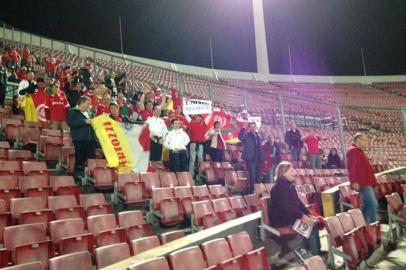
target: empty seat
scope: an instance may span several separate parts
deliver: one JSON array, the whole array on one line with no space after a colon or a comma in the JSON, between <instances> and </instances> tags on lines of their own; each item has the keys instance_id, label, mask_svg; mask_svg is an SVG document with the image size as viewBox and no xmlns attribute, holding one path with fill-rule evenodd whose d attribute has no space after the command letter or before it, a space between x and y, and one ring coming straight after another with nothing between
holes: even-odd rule
<instances>
[{"instance_id":1,"label":"empty seat","mask_svg":"<svg viewBox=\"0 0 406 270\"><path fill-rule=\"evenodd\" d=\"M346 233L352 232L354 236L355 243L360 256L365 259L368 255L368 246L366 240L366 234L365 236L366 231L365 228L356 228L356 227L352 219L350 214L348 212L344 212L342 213L338 213L337 216L339 219L341 224L345 234ZM373 248L371 246L371 252Z\"/></svg>"},{"instance_id":2,"label":"empty seat","mask_svg":"<svg viewBox=\"0 0 406 270\"><path fill-rule=\"evenodd\" d=\"M41 175L43 174L52 175L52 173L50 170L49 171L45 162L29 161L23 161L22 164L22 168L25 176L26 174L27 176L34 175Z\"/></svg>"},{"instance_id":3,"label":"empty seat","mask_svg":"<svg viewBox=\"0 0 406 270\"><path fill-rule=\"evenodd\" d=\"M85 210L87 216L103 214L108 214L113 212L112 205L107 203L106 202L104 195L100 193L95 193L93 194L80 194L80 204Z\"/></svg>"},{"instance_id":4,"label":"empty seat","mask_svg":"<svg viewBox=\"0 0 406 270\"><path fill-rule=\"evenodd\" d=\"M135 173L121 173L117 175L117 191L123 194L123 203L127 205L137 205L145 203L147 198L147 194L145 188L145 183L140 181L139 174Z\"/></svg>"},{"instance_id":5,"label":"empty seat","mask_svg":"<svg viewBox=\"0 0 406 270\"><path fill-rule=\"evenodd\" d=\"M202 185L204 186L194 186L192 187L193 195L196 200L207 200L211 198L209 191L206 185Z\"/></svg>"},{"instance_id":6,"label":"empty seat","mask_svg":"<svg viewBox=\"0 0 406 270\"><path fill-rule=\"evenodd\" d=\"M83 252L78 252L60 256L52 258L49 261L49 269L52 270L70 270L74 269L81 270L91 270L93 269L92 260L89 252L85 251Z\"/></svg>"},{"instance_id":7,"label":"empty seat","mask_svg":"<svg viewBox=\"0 0 406 270\"><path fill-rule=\"evenodd\" d=\"M258 195L260 197L269 197L270 195L270 193L266 188L265 184L261 183L255 183L254 186L254 194Z\"/></svg>"},{"instance_id":8,"label":"empty seat","mask_svg":"<svg viewBox=\"0 0 406 270\"><path fill-rule=\"evenodd\" d=\"M159 237L160 241L162 245L175 240L181 238L185 236L185 232L182 230L176 230L174 231L168 232L160 234Z\"/></svg>"},{"instance_id":9,"label":"empty seat","mask_svg":"<svg viewBox=\"0 0 406 270\"><path fill-rule=\"evenodd\" d=\"M224 266L225 267L232 264L235 267L232 269L238 269L243 270L244 265L244 261L242 256L238 256L234 258L234 262L228 260L234 257L230 249L229 243L223 238L219 238L221 239L216 239L206 242L201 245L201 248L205 256L208 266L214 266L219 265L220 267ZM223 267L219 269L224 269Z\"/></svg>"},{"instance_id":10,"label":"empty seat","mask_svg":"<svg viewBox=\"0 0 406 270\"><path fill-rule=\"evenodd\" d=\"M13 198L18 198L22 196L18 186L18 180L17 175L0 175L0 199L4 200L6 205L6 208L9 209L10 207L10 200Z\"/></svg>"},{"instance_id":11,"label":"empty seat","mask_svg":"<svg viewBox=\"0 0 406 270\"><path fill-rule=\"evenodd\" d=\"M2 126L6 135L7 140L16 140L19 136L19 127L22 126L22 121L18 119L12 119L8 117L2 119Z\"/></svg>"},{"instance_id":12,"label":"empty seat","mask_svg":"<svg viewBox=\"0 0 406 270\"><path fill-rule=\"evenodd\" d=\"M142 211L138 210L133 210L135 211L127 211L118 213L118 216L119 226L125 228L126 230L127 237L129 241L139 238L153 235L152 225L144 221L143 215Z\"/></svg>"},{"instance_id":13,"label":"empty seat","mask_svg":"<svg viewBox=\"0 0 406 270\"><path fill-rule=\"evenodd\" d=\"M2 268L2 270L43 270L44 268L43 263L38 261L35 262L22 264L11 266L6 268Z\"/></svg>"},{"instance_id":14,"label":"empty seat","mask_svg":"<svg viewBox=\"0 0 406 270\"><path fill-rule=\"evenodd\" d=\"M194 247L190 247L179 250L174 252L169 255L169 262L172 270L202 270L206 268L207 264L199 247L195 246Z\"/></svg>"},{"instance_id":15,"label":"empty seat","mask_svg":"<svg viewBox=\"0 0 406 270\"><path fill-rule=\"evenodd\" d=\"M154 269L165 270L169 270L169 265L165 257L157 257L159 258L155 258L145 261L132 265L128 267L128 270L150 270Z\"/></svg>"},{"instance_id":16,"label":"empty seat","mask_svg":"<svg viewBox=\"0 0 406 270\"><path fill-rule=\"evenodd\" d=\"M194 200L194 199L191 187L189 186L181 186L177 187L174 187L173 192L174 190L174 196L179 199L183 209L183 212L188 215L190 215L192 212L192 203Z\"/></svg>"},{"instance_id":17,"label":"empty seat","mask_svg":"<svg viewBox=\"0 0 406 270\"><path fill-rule=\"evenodd\" d=\"M41 130L41 135L45 136L58 137L62 137L62 133L61 130L55 129L47 129L45 128Z\"/></svg>"},{"instance_id":18,"label":"empty seat","mask_svg":"<svg viewBox=\"0 0 406 270\"><path fill-rule=\"evenodd\" d=\"M39 144L41 134L40 133L40 129L39 127L35 127L21 126L19 129L21 141L24 145L27 144Z\"/></svg>"},{"instance_id":19,"label":"empty seat","mask_svg":"<svg viewBox=\"0 0 406 270\"><path fill-rule=\"evenodd\" d=\"M184 219L183 210L179 199L174 197L173 190L172 188L153 188L152 195L152 204L154 209L159 210L161 222L166 225L173 225L182 222Z\"/></svg>"},{"instance_id":20,"label":"empty seat","mask_svg":"<svg viewBox=\"0 0 406 270\"><path fill-rule=\"evenodd\" d=\"M114 169L109 168L105 167L96 167L93 172L93 181L95 188L100 189L112 189L113 187L113 182L114 182L116 178L116 174Z\"/></svg>"},{"instance_id":21,"label":"empty seat","mask_svg":"<svg viewBox=\"0 0 406 270\"><path fill-rule=\"evenodd\" d=\"M242 196L232 196L234 197L229 197L230 204L232 208L233 209L234 209L239 217L242 216L252 213L246 202Z\"/></svg>"},{"instance_id":22,"label":"empty seat","mask_svg":"<svg viewBox=\"0 0 406 270\"><path fill-rule=\"evenodd\" d=\"M221 185L210 185L208 186L209 192L212 198L226 198L227 196L225 192L224 187Z\"/></svg>"},{"instance_id":23,"label":"empty seat","mask_svg":"<svg viewBox=\"0 0 406 270\"><path fill-rule=\"evenodd\" d=\"M0 248L0 268L3 269L3 268L8 266L9 260L9 250L8 250L4 248ZM1 232L3 235L3 230Z\"/></svg>"},{"instance_id":24,"label":"empty seat","mask_svg":"<svg viewBox=\"0 0 406 270\"><path fill-rule=\"evenodd\" d=\"M248 269L270 269L270 265L266 249L263 247L253 250L253 247L251 239L249 235L246 231L242 231L242 232L234 234L227 236L227 240L230 245L230 248L232 252L234 257L242 255L246 258L244 259Z\"/></svg>"},{"instance_id":25,"label":"empty seat","mask_svg":"<svg viewBox=\"0 0 406 270\"><path fill-rule=\"evenodd\" d=\"M192 203L192 207L194 218L193 222L195 226L199 226L205 228L207 228L220 224L220 220L218 216L214 211L211 202L206 200L207 201L202 201L194 202Z\"/></svg>"},{"instance_id":26,"label":"empty seat","mask_svg":"<svg viewBox=\"0 0 406 270\"><path fill-rule=\"evenodd\" d=\"M8 152L8 160L25 161L34 160L34 158L32 152L28 150L21 150L9 149Z\"/></svg>"},{"instance_id":27,"label":"empty seat","mask_svg":"<svg viewBox=\"0 0 406 270\"><path fill-rule=\"evenodd\" d=\"M101 247L99 246L104 246L118 243L122 242L126 242L126 233L124 228L117 226L116 219L114 214L101 214L103 215L88 216L87 219L88 229L90 233L92 233L95 239L96 246Z\"/></svg>"},{"instance_id":28,"label":"empty seat","mask_svg":"<svg viewBox=\"0 0 406 270\"><path fill-rule=\"evenodd\" d=\"M357 191L351 190L351 189L350 185L347 185L343 184L345 185L340 185L339 188L341 198L340 203L350 208L360 208L361 204L361 201L359 193Z\"/></svg>"},{"instance_id":29,"label":"empty seat","mask_svg":"<svg viewBox=\"0 0 406 270\"><path fill-rule=\"evenodd\" d=\"M177 175L178 183L179 186L192 186L194 185L194 181L191 173L189 172L177 172L176 175Z\"/></svg>"},{"instance_id":30,"label":"empty seat","mask_svg":"<svg viewBox=\"0 0 406 270\"><path fill-rule=\"evenodd\" d=\"M85 233L85 225L83 220L79 218L72 218L68 219L53 221L50 224L50 234L51 238L57 249L60 254L66 254L83 251L88 251L93 252L93 236L89 233Z\"/></svg>"},{"instance_id":31,"label":"empty seat","mask_svg":"<svg viewBox=\"0 0 406 270\"><path fill-rule=\"evenodd\" d=\"M50 182L50 186L51 186L54 193L59 196L66 195L73 195L79 198L79 195L81 191L80 187L76 185L75 180L72 176L50 176L49 178Z\"/></svg>"},{"instance_id":32,"label":"empty seat","mask_svg":"<svg viewBox=\"0 0 406 270\"><path fill-rule=\"evenodd\" d=\"M356 227L359 228L365 228L367 232L365 236L366 236L366 239L368 246L372 246L374 249L378 247L382 242L382 238L381 227L379 221L372 223L367 224L362 213L360 209L352 209L347 212L351 215L351 216Z\"/></svg>"},{"instance_id":33,"label":"empty seat","mask_svg":"<svg viewBox=\"0 0 406 270\"><path fill-rule=\"evenodd\" d=\"M55 215L55 219L59 220L63 219L72 218L85 218L84 210L83 207L82 207L78 205L76 197L72 195L67 195L65 196L49 196L48 199L48 207L53 210Z\"/></svg>"},{"instance_id":34,"label":"empty seat","mask_svg":"<svg viewBox=\"0 0 406 270\"><path fill-rule=\"evenodd\" d=\"M99 269L115 263L130 257L131 255L129 247L127 243L117 243L119 244L115 244L97 248L95 250L96 262L98 270Z\"/></svg>"},{"instance_id":35,"label":"empty seat","mask_svg":"<svg viewBox=\"0 0 406 270\"><path fill-rule=\"evenodd\" d=\"M226 170L224 175L225 179L225 185L233 192L240 192L246 190L249 185L247 172L246 171L242 171Z\"/></svg>"},{"instance_id":36,"label":"empty seat","mask_svg":"<svg viewBox=\"0 0 406 270\"><path fill-rule=\"evenodd\" d=\"M20 224L37 223L43 223L46 228L48 228L48 223L54 219L53 211L47 208L47 202L46 198L42 197L30 197L28 198L17 198L11 199L10 208L12 216L15 221L19 221Z\"/></svg>"},{"instance_id":37,"label":"empty seat","mask_svg":"<svg viewBox=\"0 0 406 270\"><path fill-rule=\"evenodd\" d=\"M250 208L252 212L254 212L262 210L261 203L262 205L260 198L255 194L252 194L244 196L245 200L247 204Z\"/></svg>"},{"instance_id":38,"label":"empty seat","mask_svg":"<svg viewBox=\"0 0 406 270\"><path fill-rule=\"evenodd\" d=\"M4 233L4 245L6 249L11 251L11 261L15 264L19 264L31 262L41 261L46 269L48 265L48 258L53 256L53 247L51 242L46 240L46 232L45 228L43 224L35 223L37 224L28 224L22 225L12 226L5 228Z\"/></svg>"},{"instance_id":39,"label":"empty seat","mask_svg":"<svg viewBox=\"0 0 406 270\"><path fill-rule=\"evenodd\" d=\"M61 158L62 154L62 150L63 144L62 137L48 136L42 136L41 134L40 139L40 150L43 154L44 155L44 159L48 162L59 162Z\"/></svg>"},{"instance_id":40,"label":"empty seat","mask_svg":"<svg viewBox=\"0 0 406 270\"><path fill-rule=\"evenodd\" d=\"M18 179L20 190L24 193L25 197L29 197L40 196L44 197L51 196L53 192L49 184L49 180L47 175L34 175L30 176L19 176Z\"/></svg>"},{"instance_id":41,"label":"empty seat","mask_svg":"<svg viewBox=\"0 0 406 270\"><path fill-rule=\"evenodd\" d=\"M159 240L157 236L148 236L150 237L145 237L132 240L131 243L133 254L136 255L150 249L160 246L160 244Z\"/></svg>"},{"instance_id":42,"label":"empty seat","mask_svg":"<svg viewBox=\"0 0 406 270\"><path fill-rule=\"evenodd\" d=\"M173 187L178 186L178 181L174 172L160 172L159 175L161 186L162 187Z\"/></svg>"},{"instance_id":43,"label":"empty seat","mask_svg":"<svg viewBox=\"0 0 406 270\"><path fill-rule=\"evenodd\" d=\"M160 187L160 181L158 173L154 172L144 172L139 174L140 176L140 181L144 183L145 184L145 188L148 195L151 196L153 188Z\"/></svg>"},{"instance_id":44,"label":"empty seat","mask_svg":"<svg viewBox=\"0 0 406 270\"><path fill-rule=\"evenodd\" d=\"M22 167L21 166L19 161L12 161L4 160L0 160L0 175L23 175Z\"/></svg>"},{"instance_id":45,"label":"empty seat","mask_svg":"<svg viewBox=\"0 0 406 270\"><path fill-rule=\"evenodd\" d=\"M237 214L232 208L227 198L222 198L218 199L212 200L213 208L214 212L215 212L219 215L221 223L222 222L224 222L237 218Z\"/></svg>"}]
</instances>

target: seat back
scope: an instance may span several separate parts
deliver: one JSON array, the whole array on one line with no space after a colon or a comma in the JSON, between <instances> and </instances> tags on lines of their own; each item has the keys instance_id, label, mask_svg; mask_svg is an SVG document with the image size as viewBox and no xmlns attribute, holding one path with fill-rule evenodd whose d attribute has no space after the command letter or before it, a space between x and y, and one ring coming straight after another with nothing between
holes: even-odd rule
<instances>
[{"instance_id":1,"label":"seat back","mask_svg":"<svg viewBox=\"0 0 406 270\"><path fill-rule=\"evenodd\" d=\"M43 270L44 268L43 263L38 261L36 262L21 264L16 265L4 268L1 269L4 270Z\"/></svg>"},{"instance_id":2,"label":"seat back","mask_svg":"<svg viewBox=\"0 0 406 270\"><path fill-rule=\"evenodd\" d=\"M189 172L177 172L176 175L177 175L178 183L179 186L192 186L194 185L194 181L191 173Z\"/></svg>"},{"instance_id":3,"label":"seat back","mask_svg":"<svg viewBox=\"0 0 406 270\"><path fill-rule=\"evenodd\" d=\"M126 183L133 182L138 182L140 181L139 174L137 173L132 172L128 173L121 173L117 174L117 187L119 192L122 192Z\"/></svg>"},{"instance_id":4,"label":"seat back","mask_svg":"<svg viewBox=\"0 0 406 270\"><path fill-rule=\"evenodd\" d=\"M51 187L52 187L54 192L56 192L60 186L61 187L76 186L73 176L50 176L49 178Z\"/></svg>"},{"instance_id":5,"label":"seat back","mask_svg":"<svg viewBox=\"0 0 406 270\"><path fill-rule=\"evenodd\" d=\"M250 236L246 231L242 231L242 232L237 233L227 236L227 240L229 244L234 257L236 256L243 255L253 250L253 245Z\"/></svg>"},{"instance_id":6,"label":"seat back","mask_svg":"<svg viewBox=\"0 0 406 270\"><path fill-rule=\"evenodd\" d=\"M224 238L219 238L221 239L216 239L206 242L201 245L201 248L204 254L209 267L215 265L232 258L233 256L228 243Z\"/></svg>"},{"instance_id":7,"label":"seat back","mask_svg":"<svg viewBox=\"0 0 406 270\"><path fill-rule=\"evenodd\" d=\"M391 195L386 195L386 199L390 207L390 210L394 213L400 212L398 211L403 208L403 203L400 196L396 191L395 193L389 194Z\"/></svg>"},{"instance_id":8,"label":"seat back","mask_svg":"<svg viewBox=\"0 0 406 270\"><path fill-rule=\"evenodd\" d=\"M115 244L97 248L95 250L96 264L98 269L102 268L120 261L128 258L131 256L130 249L127 243L117 243L119 244Z\"/></svg>"},{"instance_id":9,"label":"seat back","mask_svg":"<svg viewBox=\"0 0 406 270\"><path fill-rule=\"evenodd\" d=\"M148 194L152 194L152 189L158 187L160 187L160 181L158 173L154 172L144 172L139 174L140 178L140 182L141 181L145 183L145 187Z\"/></svg>"},{"instance_id":10,"label":"seat back","mask_svg":"<svg viewBox=\"0 0 406 270\"><path fill-rule=\"evenodd\" d=\"M42 174L46 172L48 172L48 170L47 166L45 162L31 161L23 161L22 164L22 168L25 175L29 175Z\"/></svg>"},{"instance_id":11,"label":"seat back","mask_svg":"<svg viewBox=\"0 0 406 270\"><path fill-rule=\"evenodd\" d=\"M174 196L177 198L183 199L184 198L193 198L193 195L192 190L190 186L177 186L179 187L174 187L173 192L174 190Z\"/></svg>"},{"instance_id":12,"label":"seat back","mask_svg":"<svg viewBox=\"0 0 406 270\"><path fill-rule=\"evenodd\" d=\"M304 263L306 267L307 270L327 270L327 268L323 260L320 256L312 256L304 261Z\"/></svg>"},{"instance_id":13,"label":"seat back","mask_svg":"<svg viewBox=\"0 0 406 270\"><path fill-rule=\"evenodd\" d=\"M206 199L210 198L210 194L208 189L206 185L202 185L204 186L193 186L192 189L194 197L200 198L202 199Z\"/></svg>"},{"instance_id":14,"label":"seat back","mask_svg":"<svg viewBox=\"0 0 406 270\"><path fill-rule=\"evenodd\" d=\"M348 212L338 213L337 215L345 233L349 232L356 228L354 223L352 219L350 214Z\"/></svg>"},{"instance_id":15,"label":"seat back","mask_svg":"<svg viewBox=\"0 0 406 270\"><path fill-rule=\"evenodd\" d=\"M153 208L155 209L159 209L161 201L165 199L169 199L174 198L173 189L169 187L165 187L167 188L153 188L152 190L152 194Z\"/></svg>"},{"instance_id":16,"label":"seat back","mask_svg":"<svg viewBox=\"0 0 406 270\"><path fill-rule=\"evenodd\" d=\"M160 246L160 243L158 238L155 234L155 236L152 236L135 239L131 241L132 251L133 249L133 254L136 255L150 249Z\"/></svg>"},{"instance_id":17,"label":"seat back","mask_svg":"<svg viewBox=\"0 0 406 270\"><path fill-rule=\"evenodd\" d=\"M224 198L228 196L226 194L224 188L222 185L209 185L208 187L210 195L215 198Z\"/></svg>"},{"instance_id":18,"label":"seat back","mask_svg":"<svg viewBox=\"0 0 406 270\"><path fill-rule=\"evenodd\" d=\"M329 234L331 241L331 242L334 247L338 247L342 245L343 243L343 238L345 233L340 221L338 217L336 216L331 216L333 217L328 217L324 219L326 226L327 231Z\"/></svg>"},{"instance_id":19,"label":"seat back","mask_svg":"<svg viewBox=\"0 0 406 270\"><path fill-rule=\"evenodd\" d=\"M173 187L178 186L178 181L174 172L162 172L162 170L159 174L160 181L161 183L161 187Z\"/></svg>"},{"instance_id":20,"label":"seat back","mask_svg":"<svg viewBox=\"0 0 406 270\"><path fill-rule=\"evenodd\" d=\"M87 217L88 230L91 233L95 236L97 236L100 232L110 230L117 228L116 219L114 214L102 214L104 215L99 215L91 216Z\"/></svg>"},{"instance_id":21,"label":"seat back","mask_svg":"<svg viewBox=\"0 0 406 270\"><path fill-rule=\"evenodd\" d=\"M93 268L91 256L89 252L85 251L81 252L78 252L60 256L52 258L49 261L49 269L52 270L70 270L74 269L81 270L92 270Z\"/></svg>"},{"instance_id":22,"label":"seat back","mask_svg":"<svg viewBox=\"0 0 406 270\"><path fill-rule=\"evenodd\" d=\"M196 225L202 225L201 218L207 215L214 213L214 211L211 203L209 202L211 201L204 200L206 201L202 201L194 202L192 204L192 209L194 216Z\"/></svg>"},{"instance_id":23,"label":"seat back","mask_svg":"<svg viewBox=\"0 0 406 270\"><path fill-rule=\"evenodd\" d=\"M157 257L159 258L154 258L143 262L132 265L128 267L128 270L150 270L154 269L165 270L170 270L169 265L165 257Z\"/></svg>"},{"instance_id":24,"label":"seat back","mask_svg":"<svg viewBox=\"0 0 406 270\"><path fill-rule=\"evenodd\" d=\"M120 228L121 227L127 228L145 223L142 211L138 210L135 210L131 211L126 211L118 213L118 218Z\"/></svg>"},{"instance_id":25,"label":"seat back","mask_svg":"<svg viewBox=\"0 0 406 270\"><path fill-rule=\"evenodd\" d=\"M193 247L185 248L172 253L169 256L169 262L172 270L202 270L206 268L207 264L199 247L195 246Z\"/></svg>"},{"instance_id":26,"label":"seat back","mask_svg":"<svg viewBox=\"0 0 406 270\"><path fill-rule=\"evenodd\" d=\"M46 240L46 231L44 225L39 223L33 224L28 224L5 227L4 232L4 247L8 250L13 251L16 246L34 243Z\"/></svg>"},{"instance_id":27,"label":"seat back","mask_svg":"<svg viewBox=\"0 0 406 270\"><path fill-rule=\"evenodd\" d=\"M50 222L50 232L51 238L55 244L59 244L59 243L62 239L63 238L81 235L85 233L85 226L84 221L80 218L71 218L73 219L68 219L53 221Z\"/></svg>"},{"instance_id":28,"label":"seat back","mask_svg":"<svg viewBox=\"0 0 406 270\"><path fill-rule=\"evenodd\" d=\"M168 232L160 234L159 237L160 241L162 245L172 241L176 240L185 236L185 232L182 230L176 230L174 231Z\"/></svg>"},{"instance_id":29,"label":"seat back","mask_svg":"<svg viewBox=\"0 0 406 270\"><path fill-rule=\"evenodd\" d=\"M18 183L18 179L17 175L1 175L0 178L0 190L12 190L19 189Z\"/></svg>"},{"instance_id":30,"label":"seat back","mask_svg":"<svg viewBox=\"0 0 406 270\"><path fill-rule=\"evenodd\" d=\"M20 190L23 192L25 192L29 189L31 189L49 187L49 180L47 175L35 175L31 176L19 176L18 178Z\"/></svg>"},{"instance_id":31,"label":"seat back","mask_svg":"<svg viewBox=\"0 0 406 270\"><path fill-rule=\"evenodd\" d=\"M80 194L80 205L84 207L85 209L88 207L92 206L96 206L106 204L106 201L104 195L101 193L96 193L92 194Z\"/></svg>"},{"instance_id":32,"label":"seat back","mask_svg":"<svg viewBox=\"0 0 406 270\"><path fill-rule=\"evenodd\" d=\"M352 209L347 212L351 215L351 219L352 218L354 223L357 228L366 226L366 222L362 213L360 209Z\"/></svg>"},{"instance_id":33,"label":"seat back","mask_svg":"<svg viewBox=\"0 0 406 270\"><path fill-rule=\"evenodd\" d=\"M42 197L30 197L26 198L15 198L11 199L10 206L10 210L13 218L15 219L19 219L20 215L22 212L33 211L43 210L47 208L47 202L46 198Z\"/></svg>"}]
</instances>

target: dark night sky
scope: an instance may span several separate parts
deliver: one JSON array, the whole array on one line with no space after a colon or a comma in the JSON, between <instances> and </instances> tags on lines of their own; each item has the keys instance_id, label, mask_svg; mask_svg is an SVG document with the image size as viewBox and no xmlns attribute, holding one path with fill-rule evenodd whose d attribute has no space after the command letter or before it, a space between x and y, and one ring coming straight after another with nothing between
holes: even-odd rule
<instances>
[{"instance_id":1,"label":"dark night sky","mask_svg":"<svg viewBox=\"0 0 406 270\"><path fill-rule=\"evenodd\" d=\"M245 71L256 71L255 48L251 0L88 0L42 1L1 0L0 19L18 28L37 34L112 51L120 51L118 15L122 16L124 52L133 55L184 64L210 67L209 37L212 36L214 68ZM326 75L359 75L363 73L360 48L363 47L367 73L371 75L406 74L406 3L402 0L263 0L271 73L290 74L288 50L290 44L293 74Z\"/></svg>"}]
</instances>

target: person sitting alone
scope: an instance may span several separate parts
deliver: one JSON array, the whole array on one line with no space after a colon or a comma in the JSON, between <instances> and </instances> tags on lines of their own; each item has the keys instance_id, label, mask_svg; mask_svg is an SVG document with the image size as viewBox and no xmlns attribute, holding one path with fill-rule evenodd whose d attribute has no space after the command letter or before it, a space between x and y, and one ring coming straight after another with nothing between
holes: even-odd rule
<instances>
[{"instance_id":1,"label":"person sitting alone","mask_svg":"<svg viewBox=\"0 0 406 270\"><path fill-rule=\"evenodd\" d=\"M280 227L292 227L297 219L302 219L305 224L309 225L314 224L309 239L304 238L304 247L314 255L321 255L319 233L319 227L318 218L311 213L300 200L298 197L294 181L295 179L295 171L292 164L286 161L282 161L277 167L275 173L276 183L271 192L271 204L269 212L270 225L277 228Z\"/></svg>"},{"instance_id":2,"label":"person sitting alone","mask_svg":"<svg viewBox=\"0 0 406 270\"><path fill-rule=\"evenodd\" d=\"M332 148L329 153L329 154L327 158L327 165L326 163L327 168L332 169L338 169L342 168L342 164L341 159L337 152L337 150L336 148Z\"/></svg>"}]
</instances>

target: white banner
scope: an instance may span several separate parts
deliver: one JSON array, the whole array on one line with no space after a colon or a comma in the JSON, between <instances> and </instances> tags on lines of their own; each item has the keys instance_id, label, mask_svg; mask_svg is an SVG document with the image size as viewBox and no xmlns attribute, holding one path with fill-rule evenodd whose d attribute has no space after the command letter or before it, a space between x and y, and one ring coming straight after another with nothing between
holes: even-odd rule
<instances>
[{"instance_id":1,"label":"white banner","mask_svg":"<svg viewBox=\"0 0 406 270\"><path fill-rule=\"evenodd\" d=\"M250 117L252 116L248 117L248 122L255 122L256 124L257 129L259 129L261 126L261 117Z\"/></svg>"},{"instance_id":2,"label":"white banner","mask_svg":"<svg viewBox=\"0 0 406 270\"><path fill-rule=\"evenodd\" d=\"M183 99L183 113L185 113L189 115L204 114L208 114L212 112L212 102L208 100L187 99Z\"/></svg>"}]
</instances>

